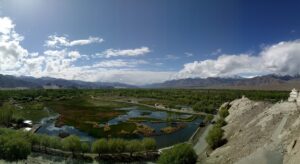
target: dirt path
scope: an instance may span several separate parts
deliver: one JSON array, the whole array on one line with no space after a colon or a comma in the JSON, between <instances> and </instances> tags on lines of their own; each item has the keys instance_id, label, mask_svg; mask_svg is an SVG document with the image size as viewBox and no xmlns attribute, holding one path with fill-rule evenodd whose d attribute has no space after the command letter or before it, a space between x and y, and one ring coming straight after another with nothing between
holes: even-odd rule
<instances>
[{"instance_id":1,"label":"dirt path","mask_svg":"<svg viewBox=\"0 0 300 164\"><path fill-rule=\"evenodd\" d=\"M280 144L280 138L278 137L287 121L289 115L285 114L278 126L273 133L271 138L273 142L272 143L268 145L264 145L264 146L258 149L253 153L246 157L240 160L235 164L251 164L255 163L264 164L282 164L283 162L283 157L281 148L279 144Z\"/></svg>"},{"instance_id":2,"label":"dirt path","mask_svg":"<svg viewBox=\"0 0 300 164\"><path fill-rule=\"evenodd\" d=\"M213 126L212 124L209 124L206 128L205 130L198 140L198 142L193 146L195 147L193 147L197 155L199 155L203 153L206 149L208 146L207 142L206 142L205 138L207 135L209 131Z\"/></svg>"}]
</instances>

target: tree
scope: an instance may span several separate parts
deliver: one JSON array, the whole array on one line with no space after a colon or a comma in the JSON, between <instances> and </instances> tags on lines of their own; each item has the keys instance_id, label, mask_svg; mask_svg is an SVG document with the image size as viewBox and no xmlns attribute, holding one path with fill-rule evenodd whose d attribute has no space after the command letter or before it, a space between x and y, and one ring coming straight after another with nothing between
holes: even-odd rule
<instances>
[{"instance_id":1,"label":"tree","mask_svg":"<svg viewBox=\"0 0 300 164\"><path fill-rule=\"evenodd\" d=\"M143 146L146 152L147 151L151 151L155 150L157 145L156 146L156 141L154 139L150 138L144 138L142 141Z\"/></svg>"},{"instance_id":2,"label":"tree","mask_svg":"<svg viewBox=\"0 0 300 164\"><path fill-rule=\"evenodd\" d=\"M197 160L197 156L191 145L186 143L184 144L179 144L174 146L173 148L163 151L161 155L158 160L158 164L195 164Z\"/></svg>"},{"instance_id":3,"label":"tree","mask_svg":"<svg viewBox=\"0 0 300 164\"><path fill-rule=\"evenodd\" d=\"M83 155L88 152L90 152L90 145L87 143L85 142L81 144L81 151L83 154Z\"/></svg>"},{"instance_id":4,"label":"tree","mask_svg":"<svg viewBox=\"0 0 300 164\"><path fill-rule=\"evenodd\" d=\"M74 153L80 151L81 147L81 145L80 138L76 136L72 135L71 135L67 137L62 140L62 144L64 149L72 152L72 156L73 156L76 154Z\"/></svg>"},{"instance_id":5,"label":"tree","mask_svg":"<svg viewBox=\"0 0 300 164\"><path fill-rule=\"evenodd\" d=\"M51 137L47 135L43 135L45 134L39 136L42 138L40 138L40 142L43 147L44 147L44 150L47 154L47 147L49 147L51 143L50 144L51 140L50 142L51 138Z\"/></svg>"},{"instance_id":6,"label":"tree","mask_svg":"<svg viewBox=\"0 0 300 164\"><path fill-rule=\"evenodd\" d=\"M214 149L220 146L224 143L223 136L223 131L220 126L216 125L214 125L212 129L208 132L208 134L205 139L206 139L207 142L209 146L213 149Z\"/></svg>"},{"instance_id":7,"label":"tree","mask_svg":"<svg viewBox=\"0 0 300 164\"><path fill-rule=\"evenodd\" d=\"M125 148L126 144L124 140L120 139L111 139L109 140L108 141L108 145L110 154L111 153L121 153L125 151Z\"/></svg>"},{"instance_id":8,"label":"tree","mask_svg":"<svg viewBox=\"0 0 300 164\"><path fill-rule=\"evenodd\" d=\"M100 140L96 140L92 145L92 152L97 153L100 158L101 154L108 153L109 151L108 143L106 139L98 139Z\"/></svg>"},{"instance_id":9,"label":"tree","mask_svg":"<svg viewBox=\"0 0 300 164\"><path fill-rule=\"evenodd\" d=\"M52 148L57 149L61 149L62 148L61 143L61 139L58 137L54 136L49 138L50 145L48 145Z\"/></svg>"},{"instance_id":10,"label":"tree","mask_svg":"<svg viewBox=\"0 0 300 164\"><path fill-rule=\"evenodd\" d=\"M13 107L12 105L8 103L4 103L2 107L0 109L0 124L4 125L8 127L11 122L13 119Z\"/></svg>"},{"instance_id":11,"label":"tree","mask_svg":"<svg viewBox=\"0 0 300 164\"><path fill-rule=\"evenodd\" d=\"M143 149L143 145L141 145L141 142L137 140L130 140L132 141L128 141L126 145L126 152L127 150L130 154L131 157L133 153L140 151Z\"/></svg>"},{"instance_id":12,"label":"tree","mask_svg":"<svg viewBox=\"0 0 300 164\"><path fill-rule=\"evenodd\" d=\"M1 151L2 150L1 155L5 160L14 161L20 160L27 159L27 157L31 152L31 147L30 143L26 140L22 138L17 137L17 138L12 139L11 137L6 137L8 138L3 140L6 140L4 144L3 143Z\"/></svg>"}]
</instances>

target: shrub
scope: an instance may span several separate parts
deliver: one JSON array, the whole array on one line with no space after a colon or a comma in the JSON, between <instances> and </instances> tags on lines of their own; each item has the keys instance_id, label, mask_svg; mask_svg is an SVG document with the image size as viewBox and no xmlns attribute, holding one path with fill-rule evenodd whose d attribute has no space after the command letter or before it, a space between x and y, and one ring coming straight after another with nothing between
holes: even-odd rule
<instances>
[{"instance_id":1,"label":"shrub","mask_svg":"<svg viewBox=\"0 0 300 164\"><path fill-rule=\"evenodd\" d=\"M130 154L131 157L133 153L136 152L143 150L143 145L141 145L141 142L137 140L130 140L132 141L128 141L126 145L126 152L127 150Z\"/></svg>"},{"instance_id":2,"label":"shrub","mask_svg":"<svg viewBox=\"0 0 300 164\"><path fill-rule=\"evenodd\" d=\"M209 146L213 149L214 149L222 145L223 143L224 145L223 135L223 131L220 126L216 125L214 125L212 129L209 131L207 137L206 135L206 140Z\"/></svg>"},{"instance_id":3,"label":"shrub","mask_svg":"<svg viewBox=\"0 0 300 164\"><path fill-rule=\"evenodd\" d=\"M197 160L197 156L195 152L190 144L177 144L179 145L175 145L173 148L163 151L163 152L159 158L158 160L158 164L195 164Z\"/></svg>"},{"instance_id":4,"label":"shrub","mask_svg":"<svg viewBox=\"0 0 300 164\"><path fill-rule=\"evenodd\" d=\"M92 152L97 153L100 158L101 153L102 154L110 152L109 151L108 143L106 139L98 139L100 140L95 140L97 141L93 142L92 147Z\"/></svg>"},{"instance_id":5,"label":"shrub","mask_svg":"<svg viewBox=\"0 0 300 164\"><path fill-rule=\"evenodd\" d=\"M154 139L150 138L144 138L142 141L143 146L146 152L147 151L151 151L155 150L157 146L156 145L156 141Z\"/></svg>"},{"instance_id":6,"label":"shrub","mask_svg":"<svg viewBox=\"0 0 300 164\"><path fill-rule=\"evenodd\" d=\"M224 107L222 107L219 111L218 113L221 118L226 118L229 114L228 108Z\"/></svg>"},{"instance_id":7,"label":"shrub","mask_svg":"<svg viewBox=\"0 0 300 164\"><path fill-rule=\"evenodd\" d=\"M9 126L9 125L13 119L13 105L12 105L8 103L4 103L2 107L0 109L0 124L7 126Z\"/></svg>"},{"instance_id":8,"label":"shrub","mask_svg":"<svg viewBox=\"0 0 300 164\"><path fill-rule=\"evenodd\" d=\"M222 127L228 124L227 123L224 119L225 118L221 118L217 120L216 123L217 126Z\"/></svg>"},{"instance_id":9,"label":"shrub","mask_svg":"<svg viewBox=\"0 0 300 164\"><path fill-rule=\"evenodd\" d=\"M14 135L10 134L11 135L1 136L0 141L0 157L3 159L10 161L16 161L20 160L27 159L27 157L31 152L31 146L29 142L25 139Z\"/></svg>"},{"instance_id":10,"label":"shrub","mask_svg":"<svg viewBox=\"0 0 300 164\"><path fill-rule=\"evenodd\" d=\"M83 154L89 152L90 152L90 145L87 143L85 142L81 144L81 151Z\"/></svg>"},{"instance_id":11,"label":"shrub","mask_svg":"<svg viewBox=\"0 0 300 164\"><path fill-rule=\"evenodd\" d=\"M210 114L209 114L205 116L204 121L206 123L207 123L213 120L214 116Z\"/></svg>"},{"instance_id":12,"label":"shrub","mask_svg":"<svg viewBox=\"0 0 300 164\"><path fill-rule=\"evenodd\" d=\"M72 135L71 136L64 138L62 141L63 148L68 151L71 151L72 152L72 156L76 155L75 154L75 152L77 152L81 150L81 143L79 137Z\"/></svg>"},{"instance_id":13,"label":"shrub","mask_svg":"<svg viewBox=\"0 0 300 164\"><path fill-rule=\"evenodd\" d=\"M112 153L121 153L125 151L126 142L122 139L110 139L109 141L108 139L108 144L109 152Z\"/></svg>"}]
</instances>

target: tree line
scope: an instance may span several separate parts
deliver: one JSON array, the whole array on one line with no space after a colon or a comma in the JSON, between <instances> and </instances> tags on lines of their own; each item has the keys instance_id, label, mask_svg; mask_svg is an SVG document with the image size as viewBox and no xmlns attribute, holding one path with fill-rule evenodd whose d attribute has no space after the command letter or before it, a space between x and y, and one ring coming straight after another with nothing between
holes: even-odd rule
<instances>
[{"instance_id":1,"label":"tree line","mask_svg":"<svg viewBox=\"0 0 300 164\"><path fill-rule=\"evenodd\" d=\"M42 134L37 134L4 128L0 128L0 158L9 161L14 161L26 159L30 154L32 150L36 150L47 153L48 148L71 152L73 157L79 154L83 155L86 153L94 153L98 154L99 159L103 154L114 154L127 153L131 156L138 152L151 152L156 150L156 143L154 139L150 138L145 138L141 140L137 140L111 139L101 139L97 140L92 143L84 142L80 141L79 137L72 135L62 139L58 137L54 136L50 136Z\"/></svg>"}]
</instances>

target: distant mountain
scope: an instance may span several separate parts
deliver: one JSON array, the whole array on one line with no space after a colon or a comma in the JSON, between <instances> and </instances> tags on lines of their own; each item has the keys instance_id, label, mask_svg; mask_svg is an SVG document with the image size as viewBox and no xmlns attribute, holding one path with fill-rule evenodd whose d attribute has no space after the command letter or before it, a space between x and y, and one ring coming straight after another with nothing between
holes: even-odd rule
<instances>
[{"instance_id":1,"label":"distant mountain","mask_svg":"<svg viewBox=\"0 0 300 164\"><path fill-rule=\"evenodd\" d=\"M251 78L233 77L222 78L218 77L204 78L191 78L174 80L166 81L162 83L159 83L143 86L143 88L192 88L215 89L231 89L264 90L291 90L292 88L296 88L300 89L300 76L285 76L275 75L271 75L259 76ZM12 89L41 88L50 89L71 88L86 89L109 88L138 88L135 86L121 83L99 82L88 82L76 80L69 80L47 77L37 78L25 76L15 77L17 76L3 75L0 74L0 89Z\"/></svg>"},{"instance_id":2,"label":"distant mountain","mask_svg":"<svg viewBox=\"0 0 300 164\"><path fill-rule=\"evenodd\" d=\"M53 78L48 77L38 78L23 76L18 77L9 75L1 75L0 73L0 88L4 89L7 88L42 88L49 89L70 88L81 88L86 89L107 88L135 88L135 86L121 83L96 82L88 82L76 80L69 80Z\"/></svg>"},{"instance_id":3,"label":"distant mountain","mask_svg":"<svg viewBox=\"0 0 300 164\"><path fill-rule=\"evenodd\" d=\"M300 88L300 75L294 76L283 76L271 74L272 75L259 76L251 78L231 77L233 78L222 78L218 77L214 78L194 78L182 79L166 81L166 82L149 85L146 87L153 88L201 88L224 89L238 89L261 90L289 90L293 88Z\"/></svg>"}]
</instances>

